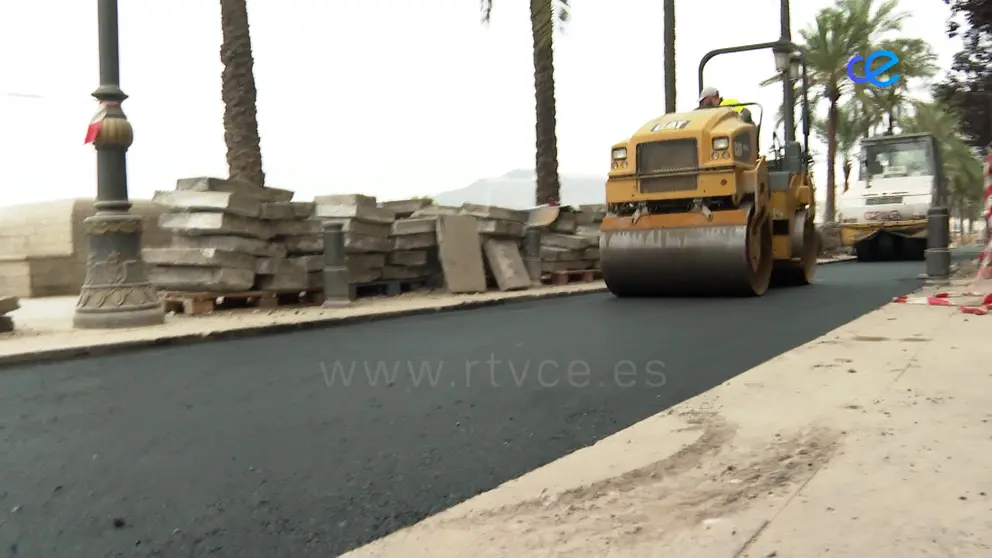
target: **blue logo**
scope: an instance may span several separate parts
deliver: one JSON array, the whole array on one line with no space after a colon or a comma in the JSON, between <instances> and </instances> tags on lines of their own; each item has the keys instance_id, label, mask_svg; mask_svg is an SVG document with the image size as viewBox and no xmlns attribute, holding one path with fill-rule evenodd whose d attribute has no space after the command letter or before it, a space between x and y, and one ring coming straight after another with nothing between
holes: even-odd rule
<instances>
[{"instance_id":1,"label":"blue logo","mask_svg":"<svg viewBox=\"0 0 992 558\"><path fill-rule=\"evenodd\" d=\"M898 82L901 74L895 74L884 80L879 78L884 72L897 64L900 60L896 54L887 50L879 50L869 55L867 60L860 55L856 55L850 59L847 65L847 75L854 83L869 83L877 87L883 88L891 86ZM865 76L861 77L854 74L854 65L863 62ZM879 58L883 59L882 64L876 68L871 67Z\"/></svg>"}]
</instances>

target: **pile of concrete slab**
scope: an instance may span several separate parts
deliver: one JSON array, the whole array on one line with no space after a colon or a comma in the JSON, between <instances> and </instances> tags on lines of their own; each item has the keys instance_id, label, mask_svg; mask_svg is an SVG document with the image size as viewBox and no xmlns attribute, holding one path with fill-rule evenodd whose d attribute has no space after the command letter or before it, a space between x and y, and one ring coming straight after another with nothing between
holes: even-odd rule
<instances>
[{"instance_id":1,"label":"pile of concrete slab","mask_svg":"<svg viewBox=\"0 0 992 558\"><path fill-rule=\"evenodd\" d=\"M8 333L14 331L14 323L12 317L8 315L10 313L20 308L19 302L19 298L14 296L0 296L0 333Z\"/></svg>"},{"instance_id":2,"label":"pile of concrete slab","mask_svg":"<svg viewBox=\"0 0 992 558\"><path fill-rule=\"evenodd\" d=\"M259 290L303 290L321 288L322 251L319 222L313 219L313 203L292 202L293 192L274 188L262 188L236 181L211 178L178 179L175 191L157 191L152 201L165 209L159 220L159 227L172 233L171 247L143 250L143 257L149 268L149 280L160 289L183 292L232 293Z\"/></svg>"},{"instance_id":3,"label":"pile of concrete slab","mask_svg":"<svg viewBox=\"0 0 992 558\"><path fill-rule=\"evenodd\" d=\"M542 234L541 251L542 270L547 273L599 269L599 247L600 225L607 213L604 205L588 205L576 207L562 207L557 217Z\"/></svg>"},{"instance_id":4,"label":"pile of concrete slab","mask_svg":"<svg viewBox=\"0 0 992 558\"><path fill-rule=\"evenodd\" d=\"M346 265L349 272L349 282L354 285L367 284L384 279L384 273L392 246L390 239L391 227L396 218L395 210L378 206L375 197L356 194L323 195L315 198L317 217L325 222L337 222L343 226Z\"/></svg>"}]
</instances>

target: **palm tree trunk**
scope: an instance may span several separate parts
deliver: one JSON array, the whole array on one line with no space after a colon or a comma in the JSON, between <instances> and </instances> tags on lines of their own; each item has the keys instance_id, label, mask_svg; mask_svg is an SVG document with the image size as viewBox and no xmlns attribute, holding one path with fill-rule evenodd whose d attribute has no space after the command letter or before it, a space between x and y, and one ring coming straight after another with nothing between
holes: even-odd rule
<instances>
[{"instance_id":1,"label":"palm tree trunk","mask_svg":"<svg viewBox=\"0 0 992 558\"><path fill-rule=\"evenodd\" d=\"M230 178L246 182L261 187L265 185L258 129L256 99L257 95L253 73L253 60L246 0L220 0L222 31L221 60L224 66L222 74L222 99L225 105L224 118L225 139Z\"/></svg>"},{"instance_id":2,"label":"palm tree trunk","mask_svg":"<svg viewBox=\"0 0 992 558\"><path fill-rule=\"evenodd\" d=\"M849 189L850 177L852 170L853 165L849 157L845 156L843 160L842 168L844 181L843 188L843 192L846 193Z\"/></svg>"},{"instance_id":3,"label":"palm tree trunk","mask_svg":"<svg viewBox=\"0 0 992 558\"><path fill-rule=\"evenodd\" d=\"M531 9L536 105L536 172L537 176L536 201L538 205L560 202L560 188L558 170L556 128L556 114L553 55L553 30L554 14L551 0L531 0Z\"/></svg>"},{"instance_id":4,"label":"palm tree trunk","mask_svg":"<svg viewBox=\"0 0 992 558\"><path fill-rule=\"evenodd\" d=\"M824 215L824 222L833 222L835 218L836 196L836 178L835 165L837 153L837 137L838 105L839 97L836 87L831 87L828 92L829 106L827 124L827 184L826 201Z\"/></svg>"},{"instance_id":5,"label":"palm tree trunk","mask_svg":"<svg viewBox=\"0 0 992 558\"><path fill-rule=\"evenodd\" d=\"M676 27L675 16L675 0L664 0L664 68L665 90L665 113L676 113L676 71L675 48L675 31Z\"/></svg>"}]
</instances>

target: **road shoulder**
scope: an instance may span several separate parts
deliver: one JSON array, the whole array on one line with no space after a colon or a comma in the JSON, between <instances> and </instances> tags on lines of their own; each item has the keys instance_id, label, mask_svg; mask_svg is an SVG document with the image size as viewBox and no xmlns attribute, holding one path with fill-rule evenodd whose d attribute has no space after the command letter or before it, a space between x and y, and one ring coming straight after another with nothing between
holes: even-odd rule
<instances>
[{"instance_id":1,"label":"road shoulder","mask_svg":"<svg viewBox=\"0 0 992 558\"><path fill-rule=\"evenodd\" d=\"M992 446L988 428L992 406L992 350L986 341L992 333L992 318L962 314L954 308L891 304L765 363L693 399L402 531L345 555L352 558L399 556L406 558L557 556L600 558L605 556L703 558L791 556L893 557L948 555L976 558L990 556L992 479L987 473Z\"/></svg>"}]
</instances>

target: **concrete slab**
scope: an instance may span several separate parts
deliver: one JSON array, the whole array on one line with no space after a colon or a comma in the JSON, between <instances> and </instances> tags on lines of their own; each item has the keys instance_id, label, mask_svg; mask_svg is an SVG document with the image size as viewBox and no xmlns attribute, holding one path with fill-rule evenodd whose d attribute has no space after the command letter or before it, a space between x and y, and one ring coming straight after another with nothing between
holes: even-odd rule
<instances>
[{"instance_id":1,"label":"concrete slab","mask_svg":"<svg viewBox=\"0 0 992 558\"><path fill-rule=\"evenodd\" d=\"M258 218L263 204L258 198L249 195L229 192L197 191L158 191L153 194L152 203L165 207L169 211L175 212L206 211L216 211L251 218Z\"/></svg>"},{"instance_id":2,"label":"concrete slab","mask_svg":"<svg viewBox=\"0 0 992 558\"><path fill-rule=\"evenodd\" d=\"M322 227L321 222L315 219L306 219L302 220L278 220L269 222L270 234L274 237L286 237L297 236L318 235L322 233Z\"/></svg>"},{"instance_id":3,"label":"concrete slab","mask_svg":"<svg viewBox=\"0 0 992 558\"><path fill-rule=\"evenodd\" d=\"M466 203L461 206L460 211L461 214L474 216L480 219L488 219L526 223L529 217L529 211L525 210L517 210L495 206L490 206Z\"/></svg>"},{"instance_id":4,"label":"concrete slab","mask_svg":"<svg viewBox=\"0 0 992 558\"><path fill-rule=\"evenodd\" d=\"M348 254L346 257L346 264L354 269L360 269L364 270L377 269L381 270L387 264L387 255L380 253L368 253L364 254Z\"/></svg>"},{"instance_id":5,"label":"concrete slab","mask_svg":"<svg viewBox=\"0 0 992 558\"><path fill-rule=\"evenodd\" d=\"M396 218L395 213L390 210L376 207L375 205L369 206L361 205L327 204L317 203L315 211L316 217L323 218L334 218L355 219L372 223L376 223L391 224Z\"/></svg>"},{"instance_id":6,"label":"concrete slab","mask_svg":"<svg viewBox=\"0 0 992 558\"><path fill-rule=\"evenodd\" d=\"M237 236L212 235L208 236L187 236L175 234L172 240L172 247L179 249L214 249L229 252L249 254L260 257L285 257L286 249L282 243Z\"/></svg>"},{"instance_id":7,"label":"concrete slab","mask_svg":"<svg viewBox=\"0 0 992 558\"><path fill-rule=\"evenodd\" d=\"M210 212L191 212L189 213L166 213L161 215L159 219L159 226L163 229L192 236L206 235L241 236L266 240L272 237L271 229L266 222L222 213Z\"/></svg>"},{"instance_id":8,"label":"concrete slab","mask_svg":"<svg viewBox=\"0 0 992 558\"><path fill-rule=\"evenodd\" d=\"M150 266L148 270L149 280L152 284L162 289L167 290L194 292L215 292L219 293L251 291L255 278L254 270L235 269L225 268L163 266Z\"/></svg>"},{"instance_id":9,"label":"concrete slab","mask_svg":"<svg viewBox=\"0 0 992 558\"><path fill-rule=\"evenodd\" d=\"M271 203L263 203L260 209L259 218L266 220L299 220L312 218L314 216L315 206L312 202L292 202L278 203L275 202Z\"/></svg>"},{"instance_id":10,"label":"concrete slab","mask_svg":"<svg viewBox=\"0 0 992 558\"><path fill-rule=\"evenodd\" d=\"M395 236L390 239L392 251L421 250L434 247L438 245L437 233L421 233L423 234Z\"/></svg>"},{"instance_id":11,"label":"concrete slab","mask_svg":"<svg viewBox=\"0 0 992 558\"><path fill-rule=\"evenodd\" d=\"M20 308L19 298L15 296L0 296L0 316L16 310Z\"/></svg>"},{"instance_id":12,"label":"concrete slab","mask_svg":"<svg viewBox=\"0 0 992 558\"><path fill-rule=\"evenodd\" d=\"M10 333L15 331L15 324L12 317L4 315L0 315L0 333Z\"/></svg>"},{"instance_id":13,"label":"concrete slab","mask_svg":"<svg viewBox=\"0 0 992 558\"><path fill-rule=\"evenodd\" d=\"M397 218L404 218L409 217L415 212L431 205L431 201L426 199L409 199L405 200L399 200L380 202L379 207L393 211Z\"/></svg>"},{"instance_id":14,"label":"concrete slab","mask_svg":"<svg viewBox=\"0 0 992 558\"><path fill-rule=\"evenodd\" d=\"M573 250L578 250L583 249L588 246L588 240L580 236L549 232L545 232L542 236L541 242L543 246L563 248Z\"/></svg>"},{"instance_id":15,"label":"concrete slab","mask_svg":"<svg viewBox=\"0 0 992 558\"><path fill-rule=\"evenodd\" d=\"M413 235L429 233L431 234L435 233L437 225L437 217L421 217L417 218L400 219L394 222L391 226L390 234L394 236Z\"/></svg>"},{"instance_id":16,"label":"concrete slab","mask_svg":"<svg viewBox=\"0 0 992 558\"><path fill-rule=\"evenodd\" d=\"M428 206L414 212L411 216L412 218L427 217L435 217L449 215L457 215L461 214L461 207L446 206L432 205L433 206Z\"/></svg>"},{"instance_id":17,"label":"concrete slab","mask_svg":"<svg viewBox=\"0 0 992 558\"><path fill-rule=\"evenodd\" d=\"M548 246L542 246L541 249L540 259L543 261L573 261L581 259L581 251Z\"/></svg>"},{"instance_id":18,"label":"concrete slab","mask_svg":"<svg viewBox=\"0 0 992 558\"><path fill-rule=\"evenodd\" d=\"M297 236L285 237L279 240L284 244L287 253L291 255L323 254L323 240L321 235L307 235L305 236Z\"/></svg>"},{"instance_id":19,"label":"concrete slab","mask_svg":"<svg viewBox=\"0 0 992 558\"><path fill-rule=\"evenodd\" d=\"M359 194L341 194L337 195L325 195L317 196L313 199L316 205L334 205L357 206L371 208L377 207L377 201L376 197Z\"/></svg>"},{"instance_id":20,"label":"concrete slab","mask_svg":"<svg viewBox=\"0 0 992 558\"><path fill-rule=\"evenodd\" d=\"M357 253L389 253L392 249L391 239L351 233L346 233L344 239L345 251L350 254Z\"/></svg>"},{"instance_id":21,"label":"concrete slab","mask_svg":"<svg viewBox=\"0 0 992 558\"><path fill-rule=\"evenodd\" d=\"M468 215L442 216L437 221L437 235L439 250L439 257L447 290L452 293L479 293L487 290L483 256L476 218Z\"/></svg>"},{"instance_id":22,"label":"concrete slab","mask_svg":"<svg viewBox=\"0 0 992 558\"><path fill-rule=\"evenodd\" d=\"M185 191L214 192L225 192L249 195L268 202L288 202L292 200L294 192L282 189L267 187L260 187L240 181L207 177L196 177L194 178L185 178L177 180L176 190Z\"/></svg>"},{"instance_id":23,"label":"concrete slab","mask_svg":"<svg viewBox=\"0 0 992 558\"><path fill-rule=\"evenodd\" d=\"M152 248L142 250L142 256L145 262L151 265L166 266L183 266L216 267L237 269L254 270L257 258L249 254L219 250L214 248L193 249L189 248Z\"/></svg>"},{"instance_id":24,"label":"concrete slab","mask_svg":"<svg viewBox=\"0 0 992 558\"><path fill-rule=\"evenodd\" d=\"M509 291L527 289L532 285L530 278L516 242L512 240L491 238L484 241L483 247L487 261L501 291Z\"/></svg>"},{"instance_id":25,"label":"concrete slab","mask_svg":"<svg viewBox=\"0 0 992 558\"><path fill-rule=\"evenodd\" d=\"M525 234L526 227L524 222L493 219L478 219L478 231L480 235L487 236L523 238Z\"/></svg>"},{"instance_id":26,"label":"concrete slab","mask_svg":"<svg viewBox=\"0 0 992 558\"><path fill-rule=\"evenodd\" d=\"M324 222L332 222L341 223L343 232L366 236L384 238L388 238L391 230L391 225L384 223L372 223L356 219L338 218L327 218L321 220Z\"/></svg>"},{"instance_id":27,"label":"concrete slab","mask_svg":"<svg viewBox=\"0 0 992 558\"><path fill-rule=\"evenodd\" d=\"M388 259L388 264L403 266L425 266L428 262L428 250L405 250L403 251L395 251L390 253Z\"/></svg>"},{"instance_id":28,"label":"concrete slab","mask_svg":"<svg viewBox=\"0 0 992 558\"><path fill-rule=\"evenodd\" d=\"M384 280L404 280L423 279L427 277L431 274L429 268L425 266L417 267L387 265L382 270L382 274L381 278Z\"/></svg>"}]
</instances>

